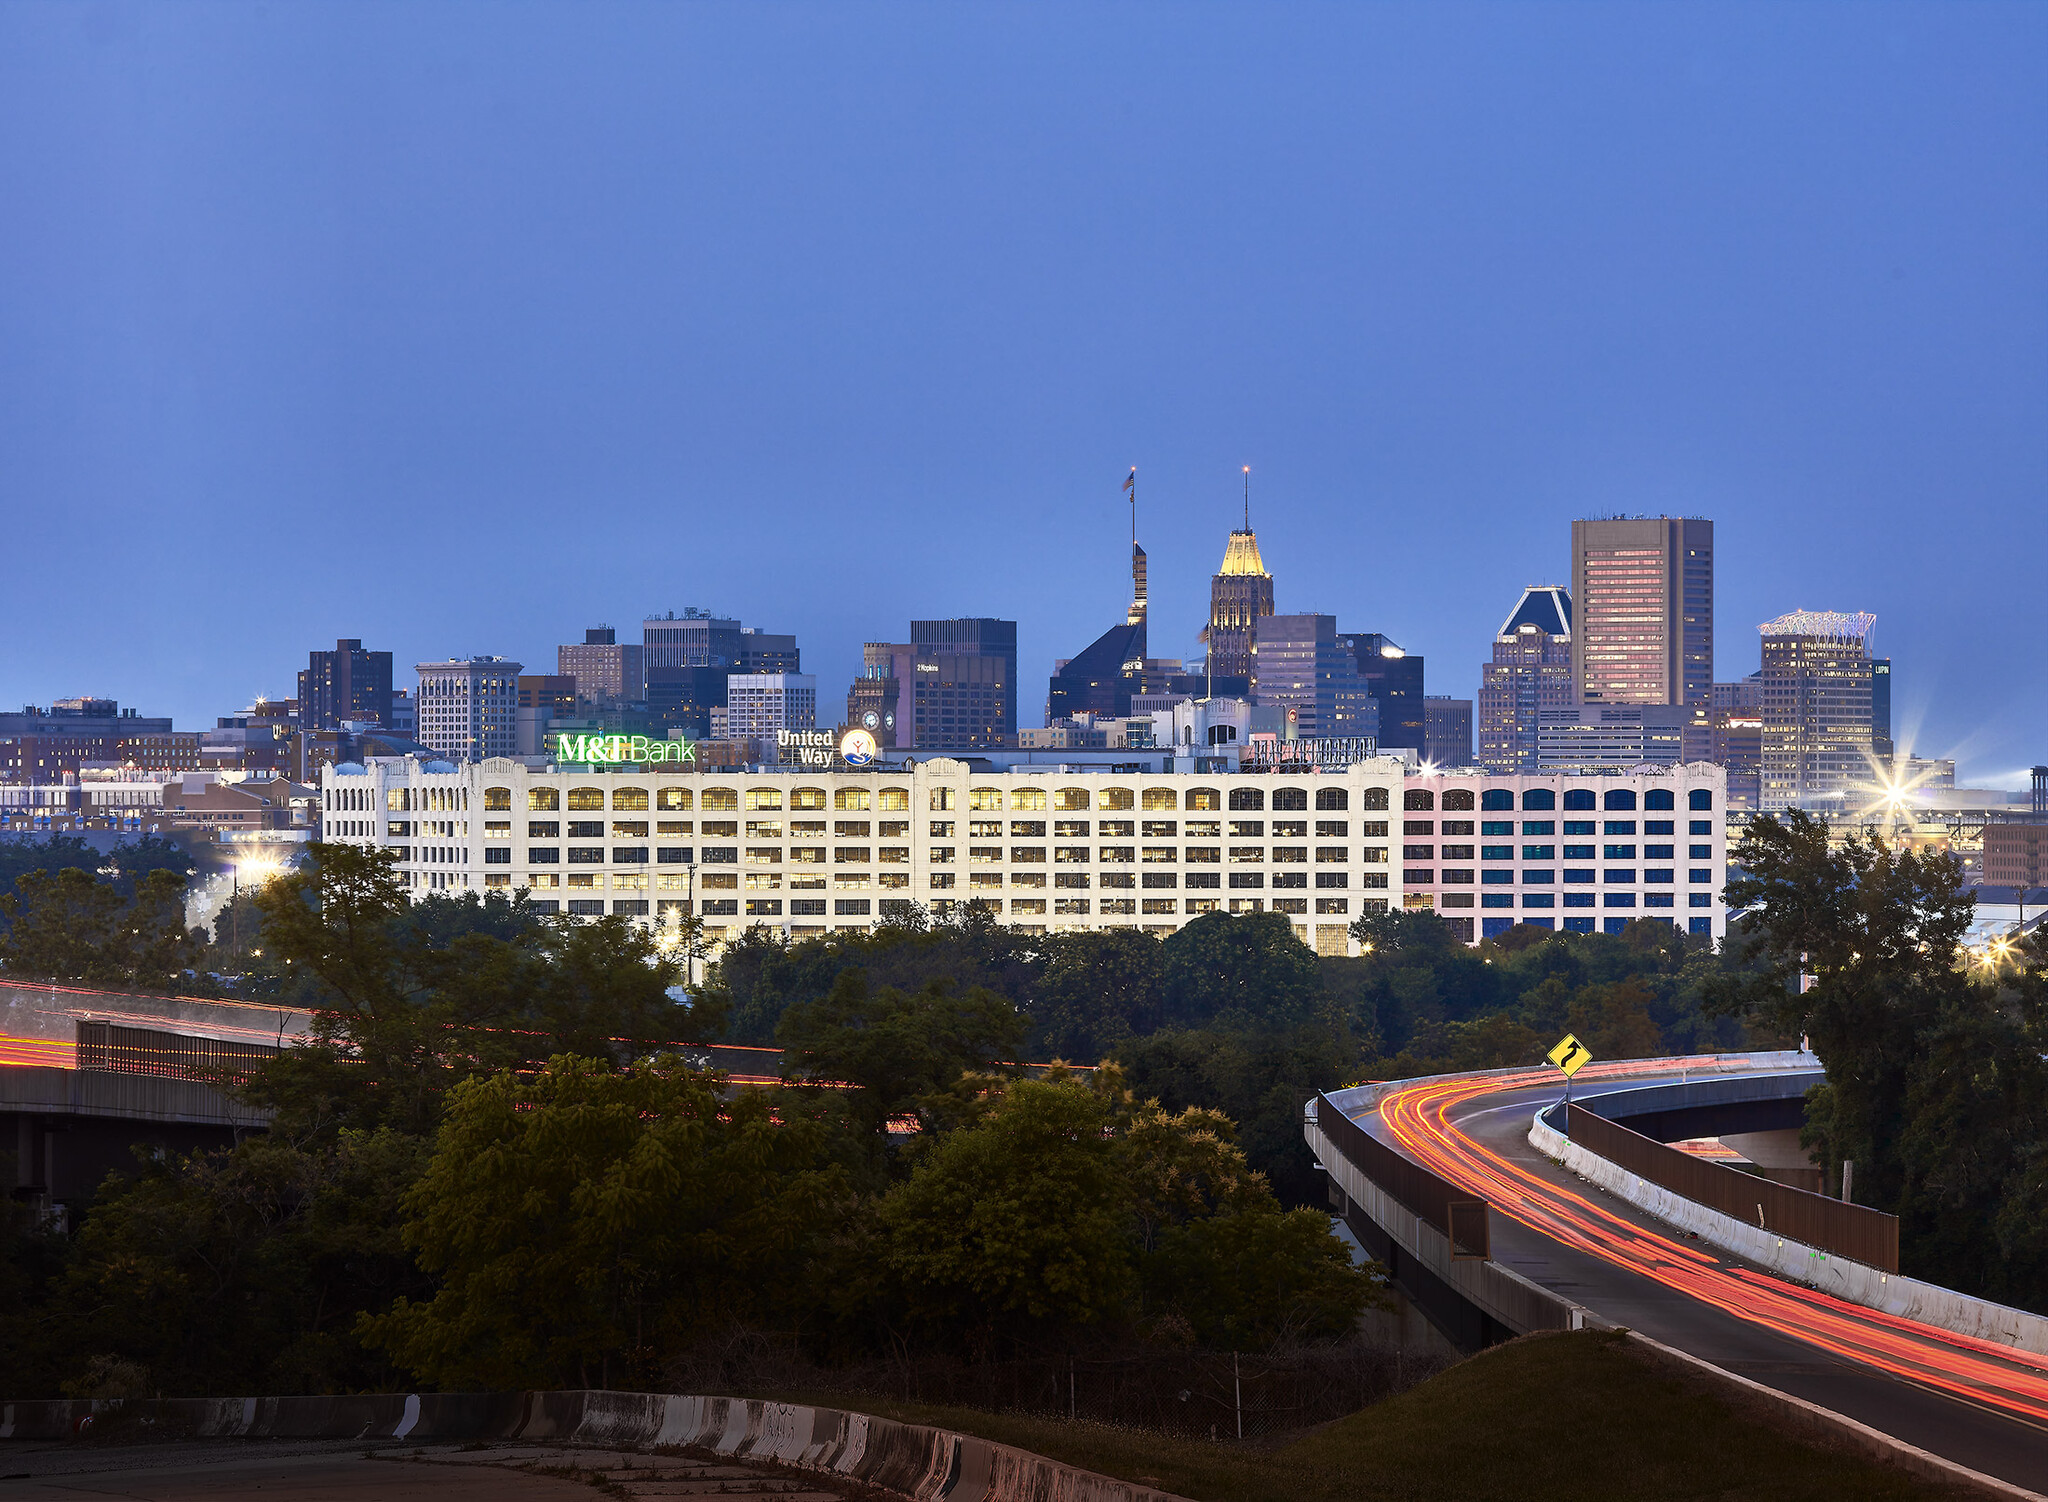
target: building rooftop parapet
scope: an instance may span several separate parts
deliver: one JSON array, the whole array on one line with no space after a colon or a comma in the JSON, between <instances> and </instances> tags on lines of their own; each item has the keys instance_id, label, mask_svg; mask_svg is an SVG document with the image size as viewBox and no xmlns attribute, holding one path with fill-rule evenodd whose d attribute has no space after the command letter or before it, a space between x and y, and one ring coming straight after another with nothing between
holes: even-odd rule
<instances>
[{"instance_id":1,"label":"building rooftop parapet","mask_svg":"<svg viewBox=\"0 0 2048 1502\"><path fill-rule=\"evenodd\" d=\"M1809 637L1865 643L1874 627L1877 616L1869 612L1812 611L1799 609L1762 624L1758 628L1761 635L1767 637Z\"/></svg>"}]
</instances>

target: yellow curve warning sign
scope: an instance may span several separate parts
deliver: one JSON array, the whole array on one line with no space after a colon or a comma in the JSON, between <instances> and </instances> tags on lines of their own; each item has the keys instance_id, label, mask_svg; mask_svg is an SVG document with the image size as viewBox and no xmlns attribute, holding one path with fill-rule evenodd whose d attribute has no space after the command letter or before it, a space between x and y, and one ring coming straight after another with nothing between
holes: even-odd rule
<instances>
[{"instance_id":1,"label":"yellow curve warning sign","mask_svg":"<svg viewBox=\"0 0 2048 1502\"><path fill-rule=\"evenodd\" d=\"M1568 1034L1552 1048L1546 1056L1549 1062L1560 1069L1569 1079L1585 1064L1591 1060L1591 1055L1574 1035Z\"/></svg>"}]
</instances>

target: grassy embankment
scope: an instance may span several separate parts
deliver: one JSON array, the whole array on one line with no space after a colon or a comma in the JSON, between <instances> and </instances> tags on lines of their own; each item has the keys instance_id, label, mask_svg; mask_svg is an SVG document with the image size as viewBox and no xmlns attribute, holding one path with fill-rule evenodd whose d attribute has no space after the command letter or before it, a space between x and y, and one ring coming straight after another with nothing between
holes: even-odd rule
<instances>
[{"instance_id":1,"label":"grassy embankment","mask_svg":"<svg viewBox=\"0 0 2048 1502\"><path fill-rule=\"evenodd\" d=\"M1886 1502L1964 1496L1847 1452L1821 1447L1781 1432L1759 1413L1740 1411L1707 1379L1667 1368L1617 1334L1589 1332L1521 1339L1464 1362L1408 1392L1278 1446L1232 1446L1044 1417L943 1408L846 1394L749 1394L849 1408L973 1434L1203 1502L1578 1502L1588 1498L1625 1498L1632 1502L1763 1499L1779 1502Z\"/></svg>"}]
</instances>

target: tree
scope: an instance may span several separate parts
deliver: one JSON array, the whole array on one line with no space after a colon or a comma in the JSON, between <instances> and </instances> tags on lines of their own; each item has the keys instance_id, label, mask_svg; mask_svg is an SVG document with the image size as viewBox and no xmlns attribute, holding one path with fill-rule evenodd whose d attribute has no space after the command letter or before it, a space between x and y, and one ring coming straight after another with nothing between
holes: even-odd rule
<instances>
[{"instance_id":1,"label":"tree","mask_svg":"<svg viewBox=\"0 0 2048 1502\"><path fill-rule=\"evenodd\" d=\"M236 1391L311 1392L386 1386L394 1375L387 1364L364 1351L349 1330L356 1314L425 1287L397 1235L399 1200L425 1164L424 1144L394 1133L346 1134L311 1151L270 1136L254 1136L230 1150L148 1161L132 1177L109 1176L76 1234L50 1321L58 1352L57 1371L78 1380L89 1361L128 1363L162 1394L194 1396Z\"/></svg>"},{"instance_id":2,"label":"tree","mask_svg":"<svg viewBox=\"0 0 2048 1502\"><path fill-rule=\"evenodd\" d=\"M1323 1212L1283 1212L1234 1143L1230 1119L1212 1110L1165 1111L1154 1101L1135 1102L1115 1069L1103 1069L1087 1084L1064 1074L1006 1084L987 1116L940 1139L881 1207L889 1262L913 1321L931 1333L960 1335L984 1356L1004 1342L1045 1344L1097 1325L1150 1325L1171 1318L1215 1345L1262 1345L1284 1336L1341 1334L1376 1297L1372 1278L1354 1269Z\"/></svg>"},{"instance_id":3,"label":"tree","mask_svg":"<svg viewBox=\"0 0 2048 1502\"><path fill-rule=\"evenodd\" d=\"M406 1198L405 1239L442 1286L428 1300L398 1299L389 1312L360 1320L362 1338L423 1379L445 1387L609 1386L615 1379L655 1381L659 1356L715 1320L778 1314L780 1291L802 1288L807 1249L847 1211L843 1176L815 1165L818 1133L800 1121L778 1121L765 1093L748 1089L727 1101L721 1075L692 1072L670 1059L616 1070L598 1061L558 1056L536 1075L497 1074L457 1085L426 1173Z\"/></svg>"},{"instance_id":4,"label":"tree","mask_svg":"<svg viewBox=\"0 0 2048 1502\"><path fill-rule=\"evenodd\" d=\"M1351 1331L1365 1309L1392 1303L1376 1276L1354 1267L1347 1247L1331 1231L1328 1215L1305 1208L1283 1211L1269 1199L1170 1228L1145 1273L1159 1303L1184 1319L1201 1342L1218 1348L1259 1349L1287 1339L1327 1339Z\"/></svg>"},{"instance_id":5,"label":"tree","mask_svg":"<svg viewBox=\"0 0 2048 1502\"><path fill-rule=\"evenodd\" d=\"M1002 1339L1044 1338L1109 1320L1122 1313L1133 1286L1132 1193L1110 1137L1111 1114L1107 1101L1076 1080L1027 1081L1012 1084L996 1110L981 1123L949 1133L935 1144L881 1208L889 1266L904 1291L912 1319L930 1334L960 1338L985 1355Z\"/></svg>"},{"instance_id":6,"label":"tree","mask_svg":"<svg viewBox=\"0 0 2048 1502\"><path fill-rule=\"evenodd\" d=\"M1225 914L1204 914L1171 935L1162 943L1164 1022L1177 1026L1282 1029L1298 1026L1316 1017L1323 990L1313 953L1298 939L1285 915L1274 913Z\"/></svg>"},{"instance_id":7,"label":"tree","mask_svg":"<svg viewBox=\"0 0 2048 1502\"><path fill-rule=\"evenodd\" d=\"M1324 1185L1301 1134L1302 1103L1355 1077L1356 1048L1334 1027L1305 1027L1279 1033L1238 1032L1216 1029L1164 1031L1121 1047L1118 1058L1131 1089L1141 1098L1156 1098L1171 1112L1198 1106L1214 1107L1236 1123L1235 1139L1252 1165L1266 1175L1282 1204L1319 1204L1325 1197Z\"/></svg>"},{"instance_id":8,"label":"tree","mask_svg":"<svg viewBox=\"0 0 2048 1502\"><path fill-rule=\"evenodd\" d=\"M133 884L132 895L124 895L119 886L73 865L54 872L35 870L17 877L15 893L0 898L0 908L11 921L0 943L0 964L18 974L99 985L176 989L200 950L183 925L184 874L166 869L151 869Z\"/></svg>"},{"instance_id":9,"label":"tree","mask_svg":"<svg viewBox=\"0 0 2048 1502\"><path fill-rule=\"evenodd\" d=\"M1038 1058L1053 1057L1090 1062L1107 1056L1128 1039L1150 1035L1162 1022L1162 946L1154 936L1131 929L1056 935L1047 944L1042 973L1034 989L1030 1008Z\"/></svg>"},{"instance_id":10,"label":"tree","mask_svg":"<svg viewBox=\"0 0 2048 1502\"><path fill-rule=\"evenodd\" d=\"M304 865L269 882L260 894L266 949L311 979L312 1040L271 1060L241 1087L257 1101L283 1109L282 1127L292 1133L389 1124L417 1134L433 1130L445 1091L462 1078L533 1065L565 1050L620 1060L713 1035L723 1018L715 1008L674 1001L667 993L681 977L681 965L648 931L625 918L523 920L508 940L489 929L510 915L454 903L425 923L415 923L391 853L349 845L314 845Z\"/></svg>"},{"instance_id":11,"label":"tree","mask_svg":"<svg viewBox=\"0 0 2048 1502\"><path fill-rule=\"evenodd\" d=\"M1902 1267L1965 1291L1984 1292L2032 1307L2048 1307L2048 1283L2041 1279L2039 1212L2025 1197L2042 1176L2044 1140L2048 1140L2048 988L2033 950L2019 952L2017 966L1972 968L1961 946L1975 906L1954 857L1940 851L1895 850L1879 836L1831 840L1827 825L1797 810L1753 822L1743 851L1743 869L1727 888L1748 968L1716 980L1714 1005L1808 1037L1827 1069L1827 1081L1809 1094L1807 1139L1832 1173L1845 1158L1856 1162L1856 1197L1900 1215Z\"/></svg>"},{"instance_id":12,"label":"tree","mask_svg":"<svg viewBox=\"0 0 2048 1502\"><path fill-rule=\"evenodd\" d=\"M911 995L889 986L871 994L866 970L842 970L829 995L819 1001L794 1004L784 1011L777 1031L787 1077L818 1085L853 1086L856 1092L853 1115L877 1145L885 1137L890 1119L922 1112L924 1099L946 1089L967 1072L986 1070L1021 1041L1023 1024L1009 1003L980 986L957 993L951 984L936 979Z\"/></svg>"}]
</instances>

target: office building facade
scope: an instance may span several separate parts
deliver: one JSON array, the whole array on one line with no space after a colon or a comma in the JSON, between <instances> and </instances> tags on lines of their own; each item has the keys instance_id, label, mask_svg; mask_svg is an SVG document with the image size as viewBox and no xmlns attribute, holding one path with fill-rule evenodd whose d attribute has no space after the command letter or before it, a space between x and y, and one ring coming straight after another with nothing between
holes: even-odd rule
<instances>
[{"instance_id":1,"label":"office building facade","mask_svg":"<svg viewBox=\"0 0 2048 1502\"><path fill-rule=\"evenodd\" d=\"M920 904L942 915L972 901L1030 932L1138 929L1164 935L1207 913L1281 912L1319 953L1355 954L1348 926L1365 912L1385 909L1402 882L1391 824L1402 795L1399 762L1368 762L1331 775L1120 774L1053 770L984 774L945 757L905 770L731 774L621 769L612 773L542 771L510 758L438 773L409 758L326 768L321 796L381 813L344 838L400 851L402 878L411 892L525 890L542 909L589 917L611 912L653 922L695 912L713 946L756 924L798 937L865 929Z\"/></svg>"},{"instance_id":2,"label":"office building facade","mask_svg":"<svg viewBox=\"0 0 2048 1502\"><path fill-rule=\"evenodd\" d=\"M1425 681L1425 659L1419 654L1409 653L1382 633L1353 633L1340 638L1351 648L1358 676L1377 705L1377 743L1387 749L1411 749L1421 754L1426 742Z\"/></svg>"},{"instance_id":3,"label":"office building facade","mask_svg":"<svg viewBox=\"0 0 2048 1502\"><path fill-rule=\"evenodd\" d=\"M1665 923L1698 938L1725 937L1725 780L1720 768L1697 762L1663 771L1616 775L1419 776L1407 779L1402 810L1403 908L1434 911L1468 942L1501 935L1518 923L1551 930L1619 934L1632 919Z\"/></svg>"},{"instance_id":4,"label":"office building facade","mask_svg":"<svg viewBox=\"0 0 2048 1502\"><path fill-rule=\"evenodd\" d=\"M1660 517L1579 520L1572 527L1574 619L1571 650L1576 698L1584 702L1709 706L1713 676L1713 523L1705 519Z\"/></svg>"},{"instance_id":5,"label":"office building facade","mask_svg":"<svg viewBox=\"0 0 2048 1502\"><path fill-rule=\"evenodd\" d=\"M558 646L557 676L574 679L577 710L584 714L618 713L628 705L644 702L646 683L643 646L617 643L615 628L602 626L586 630L583 643Z\"/></svg>"},{"instance_id":6,"label":"office building facade","mask_svg":"<svg viewBox=\"0 0 2048 1502\"><path fill-rule=\"evenodd\" d=\"M393 663L392 653L364 651L360 639L339 639L332 651L316 650L309 653L308 666L297 675L301 726L310 729L335 729L345 722L391 726Z\"/></svg>"},{"instance_id":7,"label":"office building facade","mask_svg":"<svg viewBox=\"0 0 2048 1502\"><path fill-rule=\"evenodd\" d=\"M937 717L929 723L941 738L951 728L976 735L979 739L954 744L1001 744L1017 730L1017 622L991 618L911 621L911 645L916 649L918 662L930 662L937 671L918 673L920 691L927 693ZM936 738L920 744L948 744Z\"/></svg>"},{"instance_id":8,"label":"office building facade","mask_svg":"<svg viewBox=\"0 0 2048 1502\"><path fill-rule=\"evenodd\" d=\"M1568 707L1577 702L1572 653L1572 603L1569 593L1559 586L1530 586L1496 632L1490 661L1484 665L1477 703L1478 764L1494 773L1532 772L1538 769L1538 715L1543 711Z\"/></svg>"},{"instance_id":9,"label":"office building facade","mask_svg":"<svg viewBox=\"0 0 2048 1502\"><path fill-rule=\"evenodd\" d=\"M894 748L985 749L1016 744L1016 622L988 618L912 621L910 643L865 643L863 672L849 689L845 722L874 732L881 744Z\"/></svg>"},{"instance_id":10,"label":"office building facade","mask_svg":"<svg viewBox=\"0 0 2048 1502\"><path fill-rule=\"evenodd\" d=\"M497 655L416 664L419 681L416 740L451 762L476 762L488 757L507 757L518 753L518 680L524 665Z\"/></svg>"},{"instance_id":11,"label":"office building facade","mask_svg":"<svg viewBox=\"0 0 2048 1502\"><path fill-rule=\"evenodd\" d=\"M1641 765L1671 766L1687 759L1687 743L1694 712L1684 706L1587 704L1539 711L1537 718L1538 771L1623 771Z\"/></svg>"},{"instance_id":12,"label":"office building facade","mask_svg":"<svg viewBox=\"0 0 2048 1502\"><path fill-rule=\"evenodd\" d=\"M1842 812L1867 800L1874 781L1873 664L1868 648L1876 617L1868 613L1795 611L1761 626L1763 663L1761 681L1762 752L1760 806L1768 812L1794 807Z\"/></svg>"},{"instance_id":13,"label":"office building facade","mask_svg":"<svg viewBox=\"0 0 2048 1502\"><path fill-rule=\"evenodd\" d=\"M722 734L724 738L773 741L780 731L811 730L816 728L816 678L811 675L788 673L732 674L726 678L726 701Z\"/></svg>"},{"instance_id":14,"label":"office building facade","mask_svg":"<svg viewBox=\"0 0 2048 1502\"><path fill-rule=\"evenodd\" d=\"M1984 825L1982 849L1982 875L1984 884L2028 890L2048 885L2048 826L2032 822L1991 822Z\"/></svg>"},{"instance_id":15,"label":"office building facade","mask_svg":"<svg viewBox=\"0 0 2048 1502\"><path fill-rule=\"evenodd\" d=\"M1474 702L1468 699L1432 695L1424 698L1425 737L1422 760L1436 768L1463 768L1474 764L1473 742Z\"/></svg>"},{"instance_id":16,"label":"office building facade","mask_svg":"<svg viewBox=\"0 0 2048 1502\"><path fill-rule=\"evenodd\" d=\"M1339 637L1334 616L1314 614L1262 616L1255 625L1251 696L1258 705L1284 711L1292 736L1303 738L1378 737L1380 709L1358 669L1356 652L1348 638Z\"/></svg>"},{"instance_id":17,"label":"office building facade","mask_svg":"<svg viewBox=\"0 0 2048 1502\"><path fill-rule=\"evenodd\" d=\"M1692 935L1722 935L1723 826L1716 768L1591 779L1408 775L1390 758L1316 774L1125 773L1054 768L986 774L949 758L866 772L565 771L506 759L446 770L406 757L325 768L320 792L326 809L374 810L332 837L396 850L410 892L524 890L540 909L587 917L613 913L652 923L697 915L713 948L755 925L799 938L867 928L921 905L941 915L973 902L1027 932L1137 929L1163 936L1209 913L1280 912L1319 954L1355 954L1349 924L1392 903L1434 911L1466 942L1497 936L1516 922L1576 932L1616 932L1634 917L1675 924Z\"/></svg>"}]
</instances>

